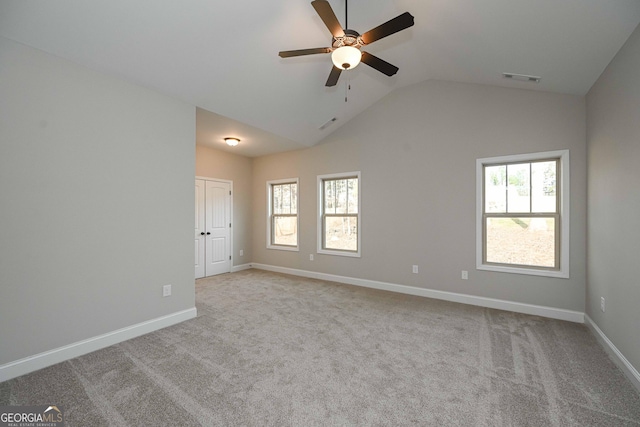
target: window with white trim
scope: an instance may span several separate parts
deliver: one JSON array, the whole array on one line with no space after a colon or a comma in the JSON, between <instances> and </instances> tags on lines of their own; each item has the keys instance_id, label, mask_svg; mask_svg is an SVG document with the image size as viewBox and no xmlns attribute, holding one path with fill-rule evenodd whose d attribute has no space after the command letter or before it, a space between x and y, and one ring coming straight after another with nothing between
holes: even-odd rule
<instances>
[{"instance_id":1,"label":"window with white trim","mask_svg":"<svg viewBox=\"0 0 640 427\"><path fill-rule=\"evenodd\" d=\"M298 227L298 178L278 180L267 182L268 207L267 208L268 215L267 228L267 248L274 249L297 251L299 246Z\"/></svg>"},{"instance_id":2,"label":"window with white trim","mask_svg":"<svg viewBox=\"0 0 640 427\"><path fill-rule=\"evenodd\" d=\"M319 211L318 222L318 252L325 254L360 257L360 172L353 172L318 176Z\"/></svg>"},{"instance_id":3,"label":"window with white trim","mask_svg":"<svg viewBox=\"0 0 640 427\"><path fill-rule=\"evenodd\" d=\"M477 159L477 269L485 270L569 278L569 150L558 151L481 159Z\"/></svg>"}]
</instances>

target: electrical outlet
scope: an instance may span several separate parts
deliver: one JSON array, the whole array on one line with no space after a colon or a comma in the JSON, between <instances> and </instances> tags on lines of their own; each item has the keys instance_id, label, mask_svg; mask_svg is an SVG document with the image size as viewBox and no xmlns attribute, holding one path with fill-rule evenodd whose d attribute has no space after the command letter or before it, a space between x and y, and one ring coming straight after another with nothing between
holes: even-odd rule
<instances>
[{"instance_id":1,"label":"electrical outlet","mask_svg":"<svg viewBox=\"0 0 640 427\"><path fill-rule=\"evenodd\" d=\"M600 307L601 305L601 311L604 312L605 312L605 298L603 297L601 297L601 302Z\"/></svg>"},{"instance_id":2,"label":"electrical outlet","mask_svg":"<svg viewBox=\"0 0 640 427\"><path fill-rule=\"evenodd\" d=\"M309 255L309 260L312 261L314 261L314 255L312 254Z\"/></svg>"},{"instance_id":3,"label":"electrical outlet","mask_svg":"<svg viewBox=\"0 0 640 427\"><path fill-rule=\"evenodd\" d=\"M463 270L461 273L461 279L464 280L468 280L468 271Z\"/></svg>"},{"instance_id":4,"label":"electrical outlet","mask_svg":"<svg viewBox=\"0 0 640 427\"><path fill-rule=\"evenodd\" d=\"M418 274L419 273L419 269L418 265L413 265L412 267L412 271L414 274Z\"/></svg>"},{"instance_id":5,"label":"electrical outlet","mask_svg":"<svg viewBox=\"0 0 640 427\"><path fill-rule=\"evenodd\" d=\"M167 297L171 295L171 286L170 284L168 285L164 285L163 288L163 297Z\"/></svg>"},{"instance_id":6,"label":"electrical outlet","mask_svg":"<svg viewBox=\"0 0 640 427\"><path fill-rule=\"evenodd\" d=\"M239 252L239 256L242 256L240 257L244 256L244 252L243 249L240 249Z\"/></svg>"}]
</instances>

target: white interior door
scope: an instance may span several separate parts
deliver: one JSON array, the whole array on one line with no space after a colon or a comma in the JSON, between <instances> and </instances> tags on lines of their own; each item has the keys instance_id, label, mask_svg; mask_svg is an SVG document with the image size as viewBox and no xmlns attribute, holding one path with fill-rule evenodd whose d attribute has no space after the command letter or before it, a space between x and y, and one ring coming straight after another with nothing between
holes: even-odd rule
<instances>
[{"instance_id":1,"label":"white interior door","mask_svg":"<svg viewBox=\"0 0 640 427\"><path fill-rule=\"evenodd\" d=\"M230 183L219 181L205 181L205 236L206 240L205 249L205 276L209 276L229 272L231 271L231 241L230 237L231 233L231 208Z\"/></svg>"},{"instance_id":2,"label":"white interior door","mask_svg":"<svg viewBox=\"0 0 640 427\"><path fill-rule=\"evenodd\" d=\"M196 180L195 183L195 278L200 278L205 277L205 243L206 239L205 220L205 180Z\"/></svg>"}]
</instances>

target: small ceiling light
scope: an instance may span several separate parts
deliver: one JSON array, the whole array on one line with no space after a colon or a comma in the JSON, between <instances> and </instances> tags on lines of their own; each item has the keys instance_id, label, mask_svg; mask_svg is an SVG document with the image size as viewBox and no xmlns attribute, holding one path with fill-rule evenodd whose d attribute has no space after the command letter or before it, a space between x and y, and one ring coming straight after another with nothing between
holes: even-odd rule
<instances>
[{"instance_id":1,"label":"small ceiling light","mask_svg":"<svg viewBox=\"0 0 640 427\"><path fill-rule=\"evenodd\" d=\"M228 138L224 138L224 139L228 146L234 147L238 145L240 141L238 138L226 137Z\"/></svg>"},{"instance_id":2,"label":"small ceiling light","mask_svg":"<svg viewBox=\"0 0 640 427\"><path fill-rule=\"evenodd\" d=\"M355 68L359 64L361 60L362 53L358 48L351 46L341 46L334 50L331 55L333 64L338 68L342 70L347 70Z\"/></svg>"}]
</instances>

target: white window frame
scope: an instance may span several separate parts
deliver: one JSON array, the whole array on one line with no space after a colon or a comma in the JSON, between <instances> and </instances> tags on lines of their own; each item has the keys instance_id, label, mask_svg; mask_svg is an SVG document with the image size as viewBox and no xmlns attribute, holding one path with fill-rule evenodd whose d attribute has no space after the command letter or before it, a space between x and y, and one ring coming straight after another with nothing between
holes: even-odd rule
<instances>
[{"instance_id":1,"label":"white window frame","mask_svg":"<svg viewBox=\"0 0 640 427\"><path fill-rule=\"evenodd\" d=\"M300 193L299 178L291 178L289 179L283 179L267 181L266 185L267 193L267 228L266 235L267 249L271 249L287 251L299 251L299 242L300 236L299 229L300 219L299 215L300 209ZM298 231L296 234L296 246L280 245L274 244L272 241L272 224L273 208L272 204L273 198L272 190L274 185L285 184L291 184L295 183L297 187L297 205L296 214L298 226Z\"/></svg>"},{"instance_id":2,"label":"white window frame","mask_svg":"<svg viewBox=\"0 0 640 427\"><path fill-rule=\"evenodd\" d=\"M480 270L560 278L569 278L570 267L570 167L569 150L559 150L553 151L476 159L476 268ZM560 217L560 237L559 270L552 270L515 266L486 264L483 260L484 240L483 214L484 190L483 170L485 165L525 162L531 162L550 159L559 159L560 179L557 183L560 190L558 213Z\"/></svg>"},{"instance_id":3,"label":"white window frame","mask_svg":"<svg viewBox=\"0 0 640 427\"><path fill-rule=\"evenodd\" d=\"M361 257L361 240L362 232L361 213L362 207L361 200L362 196L361 171L352 172L320 175L317 176L318 206L317 239L317 252L323 254L350 257ZM358 195L357 230L357 251L353 251L329 249L323 248L324 234L324 224L323 220L324 212L324 180L345 179L348 178L357 178L358 182Z\"/></svg>"}]
</instances>

